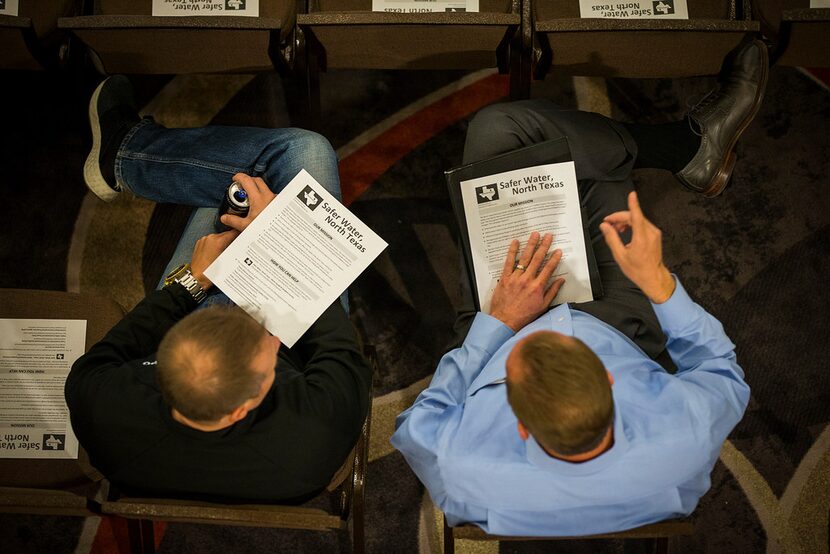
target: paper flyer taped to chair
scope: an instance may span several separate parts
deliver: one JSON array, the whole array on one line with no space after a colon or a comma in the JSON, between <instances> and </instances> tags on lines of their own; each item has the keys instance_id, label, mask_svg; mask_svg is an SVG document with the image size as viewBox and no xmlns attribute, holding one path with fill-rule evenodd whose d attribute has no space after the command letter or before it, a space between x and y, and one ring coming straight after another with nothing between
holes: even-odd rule
<instances>
[{"instance_id":1,"label":"paper flyer taped to chair","mask_svg":"<svg viewBox=\"0 0 830 554\"><path fill-rule=\"evenodd\" d=\"M152 16L238 16L259 17L259 0L153 0L152 7Z\"/></svg>"},{"instance_id":2,"label":"paper flyer taped to chair","mask_svg":"<svg viewBox=\"0 0 830 554\"><path fill-rule=\"evenodd\" d=\"M509 245L514 238L520 240L520 254L531 232L552 233L553 241L547 257L556 249L562 249L563 256L550 281L563 276L566 281L554 300L555 304L593 300L574 163L570 161L536 166L482 177L460 182L469 235L475 281L482 311L489 314L491 298L502 272Z\"/></svg>"},{"instance_id":3,"label":"paper flyer taped to chair","mask_svg":"<svg viewBox=\"0 0 830 554\"><path fill-rule=\"evenodd\" d=\"M372 0L372 11L378 12L399 13L421 13L444 12L479 12L479 0Z\"/></svg>"},{"instance_id":4,"label":"paper flyer taped to chair","mask_svg":"<svg viewBox=\"0 0 830 554\"><path fill-rule=\"evenodd\" d=\"M632 19L689 19L686 0L580 0L580 18Z\"/></svg>"},{"instance_id":5,"label":"paper flyer taped to chair","mask_svg":"<svg viewBox=\"0 0 830 554\"><path fill-rule=\"evenodd\" d=\"M72 365L84 352L87 321L80 320L21 319L0 319L0 458L63 458L78 459L78 441L72 429L64 394L64 385Z\"/></svg>"},{"instance_id":6,"label":"paper flyer taped to chair","mask_svg":"<svg viewBox=\"0 0 830 554\"><path fill-rule=\"evenodd\" d=\"M0 0L0 15L11 16L19 16L19 0Z\"/></svg>"},{"instance_id":7,"label":"paper flyer taped to chair","mask_svg":"<svg viewBox=\"0 0 830 554\"><path fill-rule=\"evenodd\" d=\"M207 269L204 274L223 292L290 348L302 335L388 245L384 241L327 191L306 171L302 170Z\"/></svg>"}]
</instances>

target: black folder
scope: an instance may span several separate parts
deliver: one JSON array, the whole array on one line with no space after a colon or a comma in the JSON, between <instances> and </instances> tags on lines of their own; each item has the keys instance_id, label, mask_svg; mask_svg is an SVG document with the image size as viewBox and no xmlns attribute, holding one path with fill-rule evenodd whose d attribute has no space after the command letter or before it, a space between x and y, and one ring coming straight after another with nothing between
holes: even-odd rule
<instances>
[{"instance_id":1,"label":"black folder","mask_svg":"<svg viewBox=\"0 0 830 554\"><path fill-rule=\"evenodd\" d=\"M477 309L481 306L477 290L470 242L460 185L464 181L514 170L548 164L572 161L571 153L566 137L540 143L519 149L484 160L444 171L452 207L456 216L461 246L470 286ZM582 209L582 222L592 293L595 300L603 296L603 290L595 257L588 232L586 215ZM525 237L516 237L521 241Z\"/></svg>"}]
</instances>

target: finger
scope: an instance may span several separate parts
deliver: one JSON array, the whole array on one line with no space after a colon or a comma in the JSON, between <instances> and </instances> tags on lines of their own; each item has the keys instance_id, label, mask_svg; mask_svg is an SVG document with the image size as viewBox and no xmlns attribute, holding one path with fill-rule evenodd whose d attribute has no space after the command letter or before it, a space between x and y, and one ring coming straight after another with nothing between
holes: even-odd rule
<instances>
[{"instance_id":1,"label":"finger","mask_svg":"<svg viewBox=\"0 0 830 554\"><path fill-rule=\"evenodd\" d=\"M227 246L238 236L239 236L240 232L235 229L230 229L230 230L223 232L219 234L220 240L223 243Z\"/></svg>"},{"instance_id":2,"label":"finger","mask_svg":"<svg viewBox=\"0 0 830 554\"><path fill-rule=\"evenodd\" d=\"M242 187L248 195L250 197L256 197L260 192L255 179L245 174L239 173L234 176L234 181L238 182Z\"/></svg>"},{"instance_id":3,"label":"finger","mask_svg":"<svg viewBox=\"0 0 830 554\"><path fill-rule=\"evenodd\" d=\"M533 255L526 271L532 276L536 276L547 253L552 243L552 234L546 233L542 239Z\"/></svg>"},{"instance_id":4,"label":"finger","mask_svg":"<svg viewBox=\"0 0 830 554\"><path fill-rule=\"evenodd\" d=\"M243 231L247 227L250 222L245 218L229 214L221 215L220 221L227 226L238 232Z\"/></svg>"},{"instance_id":5,"label":"finger","mask_svg":"<svg viewBox=\"0 0 830 554\"><path fill-rule=\"evenodd\" d=\"M519 258L519 264L524 267L527 268L529 265L532 257L540 240L539 233L534 231L530 235L525 247L521 254Z\"/></svg>"},{"instance_id":6,"label":"finger","mask_svg":"<svg viewBox=\"0 0 830 554\"><path fill-rule=\"evenodd\" d=\"M610 223L613 225L621 224L630 225L631 219L631 212L627 210L623 211L620 211L609 214L604 217L603 221Z\"/></svg>"},{"instance_id":7,"label":"finger","mask_svg":"<svg viewBox=\"0 0 830 554\"><path fill-rule=\"evenodd\" d=\"M631 191L628 196L628 202L629 210L631 213L631 225L634 233L638 233L642 231L648 222L643 213L640 206L638 197L636 191Z\"/></svg>"},{"instance_id":8,"label":"finger","mask_svg":"<svg viewBox=\"0 0 830 554\"><path fill-rule=\"evenodd\" d=\"M515 239L511 241L505 260L501 277L504 278L512 273L516 262L516 256L518 252L519 246L519 241Z\"/></svg>"},{"instance_id":9,"label":"finger","mask_svg":"<svg viewBox=\"0 0 830 554\"><path fill-rule=\"evenodd\" d=\"M609 224L604 222L600 224L600 229L604 236L605 240L615 259L619 264L619 259L624 253L625 247L617 231Z\"/></svg>"},{"instance_id":10,"label":"finger","mask_svg":"<svg viewBox=\"0 0 830 554\"><path fill-rule=\"evenodd\" d=\"M555 280L545 293L544 298L546 305L551 305L565 282L565 278L560 278Z\"/></svg>"},{"instance_id":11,"label":"finger","mask_svg":"<svg viewBox=\"0 0 830 554\"><path fill-rule=\"evenodd\" d=\"M270 190L270 188L264 180L260 177L256 177L255 176L254 181L261 192L271 191Z\"/></svg>"},{"instance_id":12,"label":"finger","mask_svg":"<svg viewBox=\"0 0 830 554\"><path fill-rule=\"evenodd\" d=\"M561 249L556 249L552 254L550 258L543 268L539 275L542 280L546 283L550 278L553 274L562 259L563 253Z\"/></svg>"}]
</instances>

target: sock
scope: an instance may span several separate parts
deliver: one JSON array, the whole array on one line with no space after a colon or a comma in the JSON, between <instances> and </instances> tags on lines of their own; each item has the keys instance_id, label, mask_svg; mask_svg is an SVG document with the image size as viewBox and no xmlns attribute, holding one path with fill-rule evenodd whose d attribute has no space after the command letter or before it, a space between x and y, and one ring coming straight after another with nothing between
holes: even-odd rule
<instances>
[{"instance_id":1,"label":"sock","mask_svg":"<svg viewBox=\"0 0 830 554\"><path fill-rule=\"evenodd\" d=\"M647 124L623 123L625 127L633 137L638 146L638 155L633 168L660 168L676 173L682 170L688 164L698 151L701 141L699 125L685 116L683 120L672 123L651 125Z\"/></svg>"}]
</instances>

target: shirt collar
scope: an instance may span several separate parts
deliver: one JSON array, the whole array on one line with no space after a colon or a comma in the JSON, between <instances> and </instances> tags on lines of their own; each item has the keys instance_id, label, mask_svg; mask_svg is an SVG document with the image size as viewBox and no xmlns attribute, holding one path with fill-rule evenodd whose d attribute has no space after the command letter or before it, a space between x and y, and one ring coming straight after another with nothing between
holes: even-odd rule
<instances>
[{"instance_id":1,"label":"shirt collar","mask_svg":"<svg viewBox=\"0 0 830 554\"><path fill-rule=\"evenodd\" d=\"M540 469L560 474L576 476L593 474L601 471L617 462L628 450L629 444L625 431L624 421L615 397L614 400L615 415L614 424L614 442L611 448L596 458L580 463L569 462L552 457L542 448L532 436L526 441L527 460L532 464Z\"/></svg>"}]
</instances>

